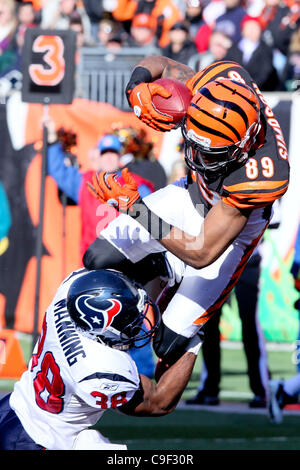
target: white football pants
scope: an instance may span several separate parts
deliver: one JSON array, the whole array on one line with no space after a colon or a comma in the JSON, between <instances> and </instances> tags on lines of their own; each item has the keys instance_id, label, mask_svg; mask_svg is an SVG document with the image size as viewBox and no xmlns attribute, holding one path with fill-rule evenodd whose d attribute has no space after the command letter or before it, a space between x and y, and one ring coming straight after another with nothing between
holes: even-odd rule
<instances>
[{"instance_id":1,"label":"white football pants","mask_svg":"<svg viewBox=\"0 0 300 470\"><path fill-rule=\"evenodd\" d=\"M167 327L180 334L187 337L192 337L225 300L236 283L243 268L263 233L268 223L263 217L264 207L253 210L246 225L238 237L218 259L210 265L198 270L186 265L183 279L176 293L163 314L163 320ZM149 208L166 222L193 236L199 235L204 218L201 203L196 209L185 186L185 178L167 186L145 197L144 201ZM126 214L122 214L114 220L100 234L111 243L133 262L139 261L150 253L166 251L164 247L138 222Z\"/></svg>"}]
</instances>

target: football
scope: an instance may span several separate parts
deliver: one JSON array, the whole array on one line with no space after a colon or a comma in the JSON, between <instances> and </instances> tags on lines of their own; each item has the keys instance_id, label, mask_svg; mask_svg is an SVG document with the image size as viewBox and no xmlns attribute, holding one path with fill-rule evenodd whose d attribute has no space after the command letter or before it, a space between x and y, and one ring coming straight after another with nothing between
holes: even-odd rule
<instances>
[{"instance_id":1,"label":"football","mask_svg":"<svg viewBox=\"0 0 300 470\"><path fill-rule=\"evenodd\" d=\"M155 107L159 112L172 116L175 124L179 123L186 114L189 105L192 98L192 94L185 84L175 79L167 78L160 78L155 81L155 83L160 85L173 94L168 98L164 98L158 95L154 95L152 98L152 102Z\"/></svg>"}]
</instances>

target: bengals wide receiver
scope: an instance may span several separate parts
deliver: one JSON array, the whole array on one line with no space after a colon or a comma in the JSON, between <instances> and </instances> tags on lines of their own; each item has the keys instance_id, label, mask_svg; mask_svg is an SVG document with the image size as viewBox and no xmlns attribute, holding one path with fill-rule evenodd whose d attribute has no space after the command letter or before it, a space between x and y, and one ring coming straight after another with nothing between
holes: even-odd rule
<instances>
[{"instance_id":1,"label":"bengals wide receiver","mask_svg":"<svg viewBox=\"0 0 300 470\"><path fill-rule=\"evenodd\" d=\"M271 219L273 202L287 191L289 179L288 153L279 123L258 88L244 68L235 62L227 61L216 62L196 74L188 67L162 56L146 57L135 66L126 90L129 101L139 118L154 129L167 131L177 126L168 117L159 113L152 105L152 96L156 94L166 97L170 95L167 90L153 82L160 77L173 77L186 83L193 95L187 114L181 126L185 147L185 160L190 170L187 177L156 192L142 200L139 196L135 183L125 169L124 176L127 183L123 188L115 182L114 175L99 173L94 179L94 190L96 197L114 204L122 214L105 229L84 255L84 263L88 269L111 266L121 266L139 276L146 272L157 273L153 267L149 269L149 255L155 253L164 256L165 264L177 290L164 312L160 333L155 340L155 348L157 355L170 362L182 351L188 338L194 335L223 303L238 280L251 254L259 242Z\"/></svg>"}]
</instances>

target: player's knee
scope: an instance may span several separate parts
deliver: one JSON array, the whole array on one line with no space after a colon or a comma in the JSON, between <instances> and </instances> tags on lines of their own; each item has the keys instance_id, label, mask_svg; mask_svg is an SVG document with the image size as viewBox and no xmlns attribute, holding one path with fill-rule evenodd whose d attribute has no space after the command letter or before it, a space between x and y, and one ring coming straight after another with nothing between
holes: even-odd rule
<instances>
[{"instance_id":1,"label":"player's knee","mask_svg":"<svg viewBox=\"0 0 300 470\"><path fill-rule=\"evenodd\" d=\"M153 340L153 347L155 352L158 357L162 359L170 365L176 362L185 352L190 339L180 334L176 333L165 325L162 321L159 329Z\"/></svg>"}]
</instances>

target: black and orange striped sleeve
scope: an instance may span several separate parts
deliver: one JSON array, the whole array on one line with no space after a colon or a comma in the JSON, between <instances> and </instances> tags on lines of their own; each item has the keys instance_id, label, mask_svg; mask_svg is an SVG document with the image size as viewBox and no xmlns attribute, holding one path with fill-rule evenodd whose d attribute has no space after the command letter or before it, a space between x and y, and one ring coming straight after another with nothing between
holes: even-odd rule
<instances>
[{"instance_id":1,"label":"black and orange striped sleeve","mask_svg":"<svg viewBox=\"0 0 300 470\"><path fill-rule=\"evenodd\" d=\"M221 197L224 203L242 209L247 209L257 207L263 207L274 202L277 199L284 195L288 188L288 179L277 181L261 181L255 182L249 181L244 183L236 184L229 186L224 185L223 187L226 195Z\"/></svg>"},{"instance_id":2,"label":"black and orange striped sleeve","mask_svg":"<svg viewBox=\"0 0 300 470\"><path fill-rule=\"evenodd\" d=\"M225 203L240 209L245 209L261 207L272 204L277 199L281 198L287 191L289 184L289 177L290 169L288 159L281 157L272 132L268 125L266 144L260 148L252 155L248 159L245 164L226 178L223 183L223 190L222 199Z\"/></svg>"}]
</instances>

